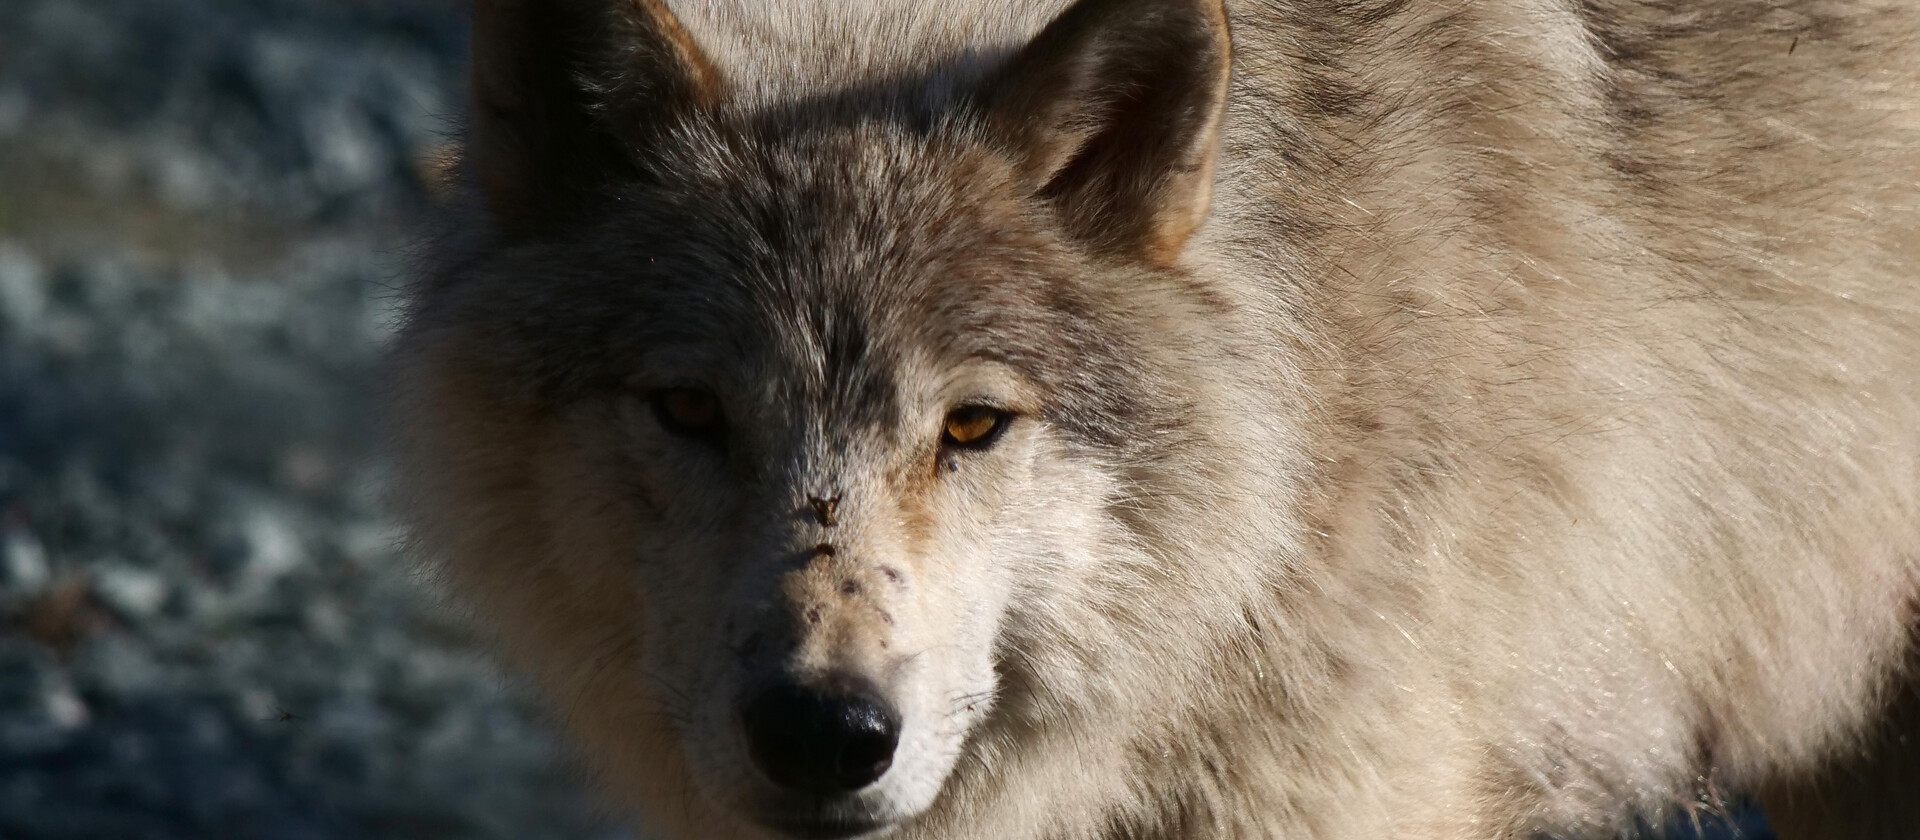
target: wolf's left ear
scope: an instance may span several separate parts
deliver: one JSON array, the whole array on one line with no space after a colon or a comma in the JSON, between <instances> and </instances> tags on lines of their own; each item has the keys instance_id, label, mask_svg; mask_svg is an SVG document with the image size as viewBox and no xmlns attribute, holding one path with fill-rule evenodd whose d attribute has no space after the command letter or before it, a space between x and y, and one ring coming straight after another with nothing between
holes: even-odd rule
<instances>
[{"instance_id":1,"label":"wolf's left ear","mask_svg":"<svg viewBox=\"0 0 1920 840\"><path fill-rule=\"evenodd\" d=\"M720 76L662 0L474 0L472 8L472 109L465 152L491 215L504 234L516 238L565 227L613 183L634 176L636 159L663 127L719 97Z\"/></svg>"},{"instance_id":2,"label":"wolf's left ear","mask_svg":"<svg viewBox=\"0 0 1920 840\"><path fill-rule=\"evenodd\" d=\"M1035 194L1051 202L1076 236L1094 247L1163 263L1171 262L1207 214L1220 128L1230 73L1231 48L1223 0L1079 0L986 82L981 101L991 134L1010 151Z\"/></svg>"}]
</instances>

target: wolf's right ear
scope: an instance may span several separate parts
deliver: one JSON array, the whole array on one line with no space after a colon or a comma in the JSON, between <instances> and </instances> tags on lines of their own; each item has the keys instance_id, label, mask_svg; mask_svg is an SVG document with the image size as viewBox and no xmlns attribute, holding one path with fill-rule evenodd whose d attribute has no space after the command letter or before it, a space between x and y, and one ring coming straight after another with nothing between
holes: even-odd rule
<instances>
[{"instance_id":1,"label":"wolf's right ear","mask_svg":"<svg viewBox=\"0 0 1920 840\"><path fill-rule=\"evenodd\" d=\"M981 102L991 134L1011 153L1033 192L1053 205L1071 233L1093 247L1163 263L1172 261L1208 213L1215 157L1230 74L1231 46L1223 0L1078 0L986 83Z\"/></svg>"},{"instance_id":2,"label":"wolf's right ear","mask_svg":"<svg viewBox=\"0 0 1920 840\"><path fill-rule=\"evenodd\" d=\"M517 238L560 227L578 215L607 185L633 176L648 139L674 117L711 102L719 96L720 76L661 0L474 0L472 15L471 111L465 154L495 224L508 237Z\"/></svg>"}]
</instances>

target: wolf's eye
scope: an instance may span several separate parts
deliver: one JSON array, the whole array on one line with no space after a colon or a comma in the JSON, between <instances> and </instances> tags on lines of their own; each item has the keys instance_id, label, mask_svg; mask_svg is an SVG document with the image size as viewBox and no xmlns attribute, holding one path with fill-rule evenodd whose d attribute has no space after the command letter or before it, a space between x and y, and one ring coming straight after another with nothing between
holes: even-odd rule
<instances>
[{"instance_id":1,"label":"wolf's eye","mask_svg":"<svg viewBox=\"0 0 1920 840\"><path fill-rule=\"evenodd\" d=\"M984 406L964 406L954 410L947 415L944 425L943 444L950 447L979 449L991 445L1010 421L1011 415L1002 410Z\"/></svg>"},{"instance_id":2,"label":"wolf's eye","mask_svg":"<svg viewBox=\"0 0 1920 840\"><path fill-rule=\"evenodd\" d=\"M686 388L673 388L655 392L652 396L652 403L656 417L663 427L676 435L707 439L715 437L721 429L724 419L718 399L710 392Z\"/></svg>"}]
</instances>

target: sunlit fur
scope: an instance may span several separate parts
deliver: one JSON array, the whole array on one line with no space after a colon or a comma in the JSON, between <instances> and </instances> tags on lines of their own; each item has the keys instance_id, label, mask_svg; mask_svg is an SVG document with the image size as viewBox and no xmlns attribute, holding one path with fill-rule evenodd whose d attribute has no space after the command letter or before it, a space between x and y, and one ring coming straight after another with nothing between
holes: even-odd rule
<instances>
[{"instance_id":1,"label":"sunlit fur","mask_svg":"<svg viewBox=\"0 0 1920 840\"><path fill-rule=\"evenodd\" d=\"M671 4L734 92L645 153L659 175L556 234L503 242L475 200L452 209L418 282L393 365L403 501L426 563L537 683L608 792L666 838L752 838L763 801L731 718L738 693L767 669L868 674L892 691L908 724L894 769L859 801L905 840L1060 838L1493 838L1613 836L1636 814L1660 819L1768 785L1787 790L1855 748L1901 674L1920 592L1920 5L1910 0L1229 0L1235 63L1208 219L1169 266L1097 253L1071 243L1016 187L1015 167L968 123L849 119L843 89L906 82L962 91L1011 54L1067 4L890 0L678 0ZM670 436L646 410L646 392L693 383L719 394L731 437L722 450ZM1000 440L978 452L939 449L946 412L984 398L1016 415ZM1883 808L1911 807L1912 778L1875 780ZM830 528L813 511L821 495L837 499Z\"/></svg>"}]
</instances>

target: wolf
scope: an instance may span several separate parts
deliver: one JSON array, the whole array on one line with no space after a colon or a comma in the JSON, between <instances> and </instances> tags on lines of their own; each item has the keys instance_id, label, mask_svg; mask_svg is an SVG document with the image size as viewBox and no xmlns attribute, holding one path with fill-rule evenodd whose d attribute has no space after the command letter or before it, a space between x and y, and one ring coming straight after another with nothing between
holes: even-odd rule
<instances>
[{"instance_id":1,"label":"wolf","mask_svg":"<svg viewBox=\"0 0 1920 840\"><path fill-rule=\"evenodd\" d=\"M391 362L399 497L424 565L540 690L603 789L664 838L1142 839L1609 838L1758 795L1785 838L1920 838L1914 652L1920 545L1920 4L1905 0L997 0L475 0L471 92L455 195L428 242Z\"/></svg>"}]
</instances>

